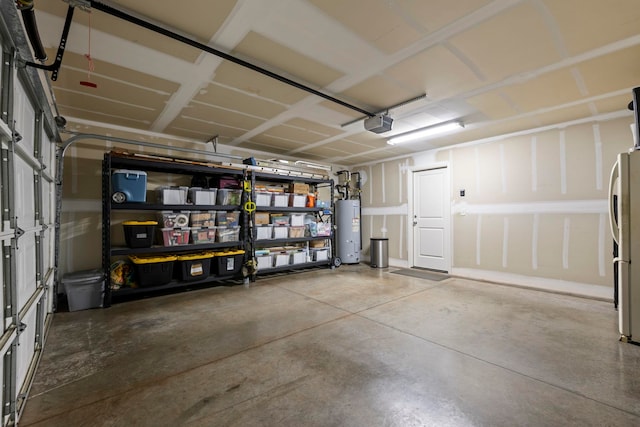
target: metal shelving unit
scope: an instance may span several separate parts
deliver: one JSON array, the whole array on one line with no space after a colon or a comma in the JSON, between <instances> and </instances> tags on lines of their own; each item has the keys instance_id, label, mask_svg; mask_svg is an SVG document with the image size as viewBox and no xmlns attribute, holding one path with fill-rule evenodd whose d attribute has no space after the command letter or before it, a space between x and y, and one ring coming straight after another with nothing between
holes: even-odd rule
<instances>
[{"instance_id":1,"label":"metal shelving unit","mask_svg":"<svg viewBox=\"0 0 640 427\"><path fill-rule=\"evenodd\" d=\"M241 205L169 205L153 203L113 203L111 197L111 173L113 169L130 169L164 173L186 175L203 174L207 176L226 175L234 175L240 180L246 179L246 171L238 168L221 167L205 164L191 164L184 161L152 157L133 158L127 155L112 153L106 153L103 160L102 181L102 207L103 211L102 222L102 262L105 275L105 288L103 306L108 307L113 302L166 292L205 286L232 280L242 280L241 273L228 276L220 276L210 275L203 279L183 281L173 280L167 284L156 286L148 286L137 288L127 288L111 289L110 282L111 263L112 258L134 254L178 254L208 250L240 248L248 252L247 219L242 208L247 196L243 193ZM236 241L172 246L154 246L146 248L113 247L111 241L111 227L112 211L150 212L163 211L182 211L180 210L229 211L237 210L242 212L240 220L241 228L240 239Z\"/></svg>"},{"instance_id":2,"label":"metal shelving unit","mask_svg":"<svg viewBox=\"0 0 640 427\"><path fill-rule=\"evenodd\" d=\"M316 189L324 187L329 188L331 204L330 208L316 207L285 207L257 206L254 212L313 214L322 219L330 219L332 223L331 235L327 236L307 236L298 238L264 239L257 240L255 226L249 231L251 241L252 257L255 258L255 248L266 248L292 244L306 243L316 240L326 240L328 243L329 255L327 260L294 264L258 270L255 275L262 275L280 272L307 269L313 267L335 267L335 240L333 228L333 217L334 181L330 179L324 179L294 176L290 176L253 171L251 175L251 201L255 202L255 197L256 180L276 184L289 184L295 182L307 183ZM255 214L252 212L250 224L255 224Z\"/></svg>"},{"instance_id":3,"label":"metal shelving unit","mask_svg":"<svg viewBox=\"0 0 640 427\"><path fill-rule=\"evenodd\" d=\"M329 208L303 207L258 207L254 210L244 210L246 202L255 202L256 179L273 183L288 184L295 182L307 183L314 188L329 188L330 200L334 198L334 182L330 179L302 176L298 172L288 175L281 171L269 173L244 165L224 165L195 162L184 159L159 158L154 156L106 153L104 157L102 176L102 201L103 216L102 239L103 268L105 272L105 283L104 306L109 307L112 302L166 292L189 289L232 280L252 281L259 275L287 271L323 267L331 267L335 266L334 239L333 227L330 236L308 236L295 238L260 240L255 240L254 212L289 213L312 214L319 218L330 219L333 223L333 203ZM111 227L112 213L129 211L134 212L181 211L182 210L217 211L227 211L238 210L242 212L240 222L241 226L240 240L232 242L170 246L153 246L149 248L131 248L111 245ZM168 205L153 203L114 203L111 198L111 173L113 169L127 169L170 174L188 175L201 174L208 176L234 175L239 179L250 183L243 192L240 205ZM245 256L243 264L248 266L244 275L240 273L233 276L212 276L199 280L179 281L173 280L166 285L131 288L110 289L110 269L112 257L120 257L133 254L177 254L207 250L239 248L245 250ZM314 240L326 240L329 253L328 260L301 263L275 267L252 274L251 264L245 264L249 260L254 260L256 247L274 247L280 245L307 244Z\"/></svg>"}]
</instances>

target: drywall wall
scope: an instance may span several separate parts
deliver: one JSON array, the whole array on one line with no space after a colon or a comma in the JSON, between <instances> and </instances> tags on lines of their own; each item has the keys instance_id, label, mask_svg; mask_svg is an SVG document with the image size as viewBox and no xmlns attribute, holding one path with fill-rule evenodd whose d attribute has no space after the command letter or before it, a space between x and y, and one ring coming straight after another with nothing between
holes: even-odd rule
<instances>
[{"instance_id":1,"label":"drywall wall","mask_svg":"<svg viewBox=\"0 0 640 427\"><path fill-rule=\"evenodd\" d=\"M360 172L362 180L362 204L363 208L362 225L363 254L368 256L371 237L389 237L389 258L396 260L406 260L408 256L406 234L407 236L407 205L408 201L407 188L407 177L413 164L413 160L408 158L374 164L353 169Z\"/></svg>"},{"instance_id":2,"label":"drywall wall","mask_svg":"<svg viewBox=\"0 0 640 427\"><path fill-rule=\"evenodd\" d=\"M412 170L420 170L434 164L447 164L451 173L451 212L452 272L467 276L528 284L526 277L547 279L552 289L603 297L613 283L612 262L612 243L608 226L607 199L609 173L618 152L628 151L632 144L630 126L634 119L630 116L606 121L584 123L479 142L425 152L418 155L352 168L367 174L367 182L363 187L363 254L368 255L368 237L388 237L391 265L410 266L408 221L411 208L410 195L406 194ZM459 194L464 188L465 196Z\"/></svg>"}]
</instances>

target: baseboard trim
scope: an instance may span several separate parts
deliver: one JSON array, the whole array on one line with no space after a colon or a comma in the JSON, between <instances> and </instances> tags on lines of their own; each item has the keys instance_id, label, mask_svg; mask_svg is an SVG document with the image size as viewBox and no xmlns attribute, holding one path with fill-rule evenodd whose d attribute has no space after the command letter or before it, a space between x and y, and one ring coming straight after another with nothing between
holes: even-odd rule
<instances>
[{"instance_id":1,"label":"baseboard trim","mask_svg":"<svg viewBox=\"0 0 640 427\"><path fill-rule=\"evenodd\" d=\"M599 300L609 302L613 302L613 285L610 287L599 285L530 276L484 270L464 268L452 268L451 275L458 277L484 281L505 285L575 296Z\"/></svg>"}]
</instances>

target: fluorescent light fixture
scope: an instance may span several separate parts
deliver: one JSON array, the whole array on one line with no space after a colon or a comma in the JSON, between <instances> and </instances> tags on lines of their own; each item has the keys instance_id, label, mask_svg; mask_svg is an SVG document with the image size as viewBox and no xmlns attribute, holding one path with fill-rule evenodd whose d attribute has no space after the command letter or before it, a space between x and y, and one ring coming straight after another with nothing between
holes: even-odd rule
<instances>
[{"instance_id":1,"label":"fluorescent light fixture","mask_svg":"<svg viewBox=\"0 0 640 427\"><path fill-rule=\"evenodd\" d=\"M387 142L388 144L393 145L400 143L411 141L459 129L464 127L462 123L457 121L451 121L449 122L445 122L413 131L390 138Z\"/></svg>"}]
</instances>

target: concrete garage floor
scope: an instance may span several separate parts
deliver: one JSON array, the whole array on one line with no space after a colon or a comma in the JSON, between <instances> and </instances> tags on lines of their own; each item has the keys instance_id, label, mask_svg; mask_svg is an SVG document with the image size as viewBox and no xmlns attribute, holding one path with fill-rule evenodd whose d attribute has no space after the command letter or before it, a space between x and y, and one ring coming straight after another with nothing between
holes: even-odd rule
<instances>
[{"instance_id":1,"label":"concrete garage floor","mask_svg":"<svg viewBox=\"0 0 640 427\"><path fill-rule=\"evenodd\" d=\"M478 426L636 426L640 425L640 347L617 342L617 314L609 303L453 278L438 282L397 275L361 264L260 279L254 286L214 288L120 304L108 309L56 314L36 378L20 426Z\"/></svg>"}]
</instances>

